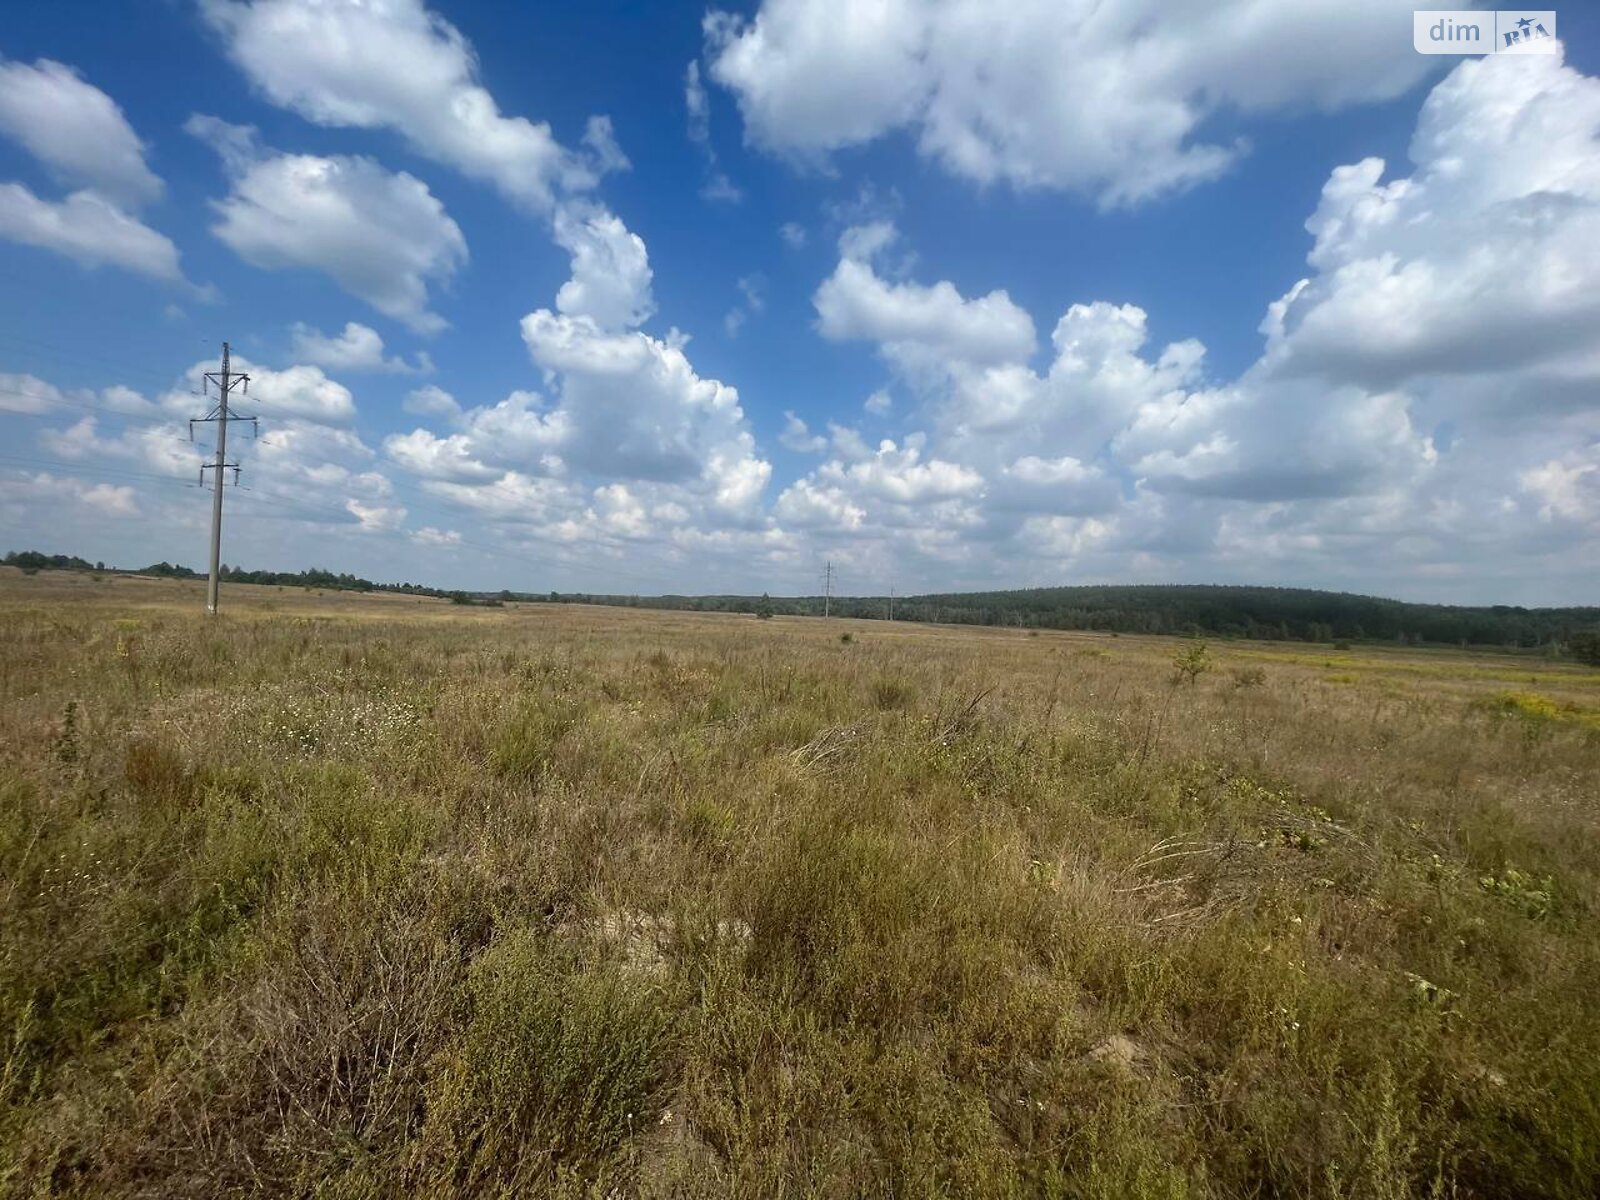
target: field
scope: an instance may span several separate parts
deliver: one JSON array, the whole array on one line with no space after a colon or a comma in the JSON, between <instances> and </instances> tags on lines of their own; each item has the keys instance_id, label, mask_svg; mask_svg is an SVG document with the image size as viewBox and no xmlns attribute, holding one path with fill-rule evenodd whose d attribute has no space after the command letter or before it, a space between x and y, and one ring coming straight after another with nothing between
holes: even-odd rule
<instances>
[{"instance_id":1,"label":"field","mask_svg":"<svg viewBox=\"0 0 1600 1200\"><path fill-rule=\"evenodd\" d=\"M19 1196L547 1196L1594 1197L1600 1171L1600 672L1502 654L1213 642L1203 654L1181 640L530 605L471 610L430 600L230 587L221 619L205 622L196 583L0 571L0 1194Z\"/></svg>"}]
</instances>

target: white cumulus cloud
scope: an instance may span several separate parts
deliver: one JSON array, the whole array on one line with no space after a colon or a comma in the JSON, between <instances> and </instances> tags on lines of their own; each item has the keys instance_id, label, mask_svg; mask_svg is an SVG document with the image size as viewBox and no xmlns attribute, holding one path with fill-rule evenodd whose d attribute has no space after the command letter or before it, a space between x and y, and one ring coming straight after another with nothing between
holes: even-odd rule
<instances>
[{"instance_id":1,"label":"white cumulus cloud","mask_svg":"<svg viewBox=\"0 0 1600 1200\"><path fill-rule=\"evenodd\" d=\"M216 146L231 169L231 192L213 205L220 219L211 231L244 260L262 269L306 268L321 271L374 308L424 334L440 331L448 323L428 308L430 283L446 283L468 256L463 233L423 182L404 172L390 172L369 158L279 153L257 146L252 131L197 115L188 122L190 132Z\"/></svg>"},{"instance_id":2,"label":"white cumulus cloud","mask_svg":"<svg viewBox=\"0 0 1600 1200\"><path fill-rule=\"evenodd\" d=\"M34 64L0 61L0 131L20 142L58 181L70 187L91 188L111 202L132 210L162 195L163 183L146 165L144 145L114 100L67 65L43 58Z\"/></svg>"},{"instance_id":3,"label":"white cumulus cloud","mask_svg":"<svg viewBox=\"0 0 1600 1200\"><path fill-rule=\"evenodd\" d=\"M432 363L426 352L418 354L416 363L409 363L399 356L386 357L384 341L377 331L361 323L352 321L347 323L339 334L329 335L299 322L291 328L292 352L295 357L311 364L335 370L406 374L425 374L433 371Z\"/></svg>"},{"instance_id":4,"label":"white cumulus cloud","mask_svg":"<svg viewBox=\"0 0 1600 1200\"><path fill-rule=\"evenodd\" d=\"M752 19L714 11L704 21L711 78L735 93L751 142L783 154L807 160L902 129L914 135L919 151L965 179L1084 191L1108 205L1136 202L1216 177L1245 151L1239 143L1206 141L1201 128L1219 112L1261 114L1284 109L1334 109L1397 97L1437 65L1414 53L1408 35L1410 9L1389 0L1301 0L1289 5L1236 0L1174 6L1154 0L1035 0L999 5L976 0L764 0Z\"/></svg>"},{"instance_id":5,"label":"white cumulus cloud","mask_svg":"<svg viewBox=\"0 0 1600 1200\"><path fill-rule=\"evenodd\" d=\"M201 0L201 10L232 58L267 99L320 125L396 131L421 155L492 184L515 203L536 211L547 211L558 191L590 187L602 172L626 165L605 123L588 125L582 153L561 146L547 123L505 114L479 79L477 59L469 42L454 25L416 0Z\"/></svg>"}]
</instances>

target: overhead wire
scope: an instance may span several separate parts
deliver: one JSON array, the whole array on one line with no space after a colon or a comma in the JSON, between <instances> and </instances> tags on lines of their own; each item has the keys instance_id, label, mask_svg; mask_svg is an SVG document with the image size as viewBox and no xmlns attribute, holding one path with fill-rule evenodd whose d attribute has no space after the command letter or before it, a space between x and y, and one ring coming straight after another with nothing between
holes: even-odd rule
<instances>
[{"instance_id":1,"label":"overhead wire","mask_svg":"<svg viewBox=\"0 0 1600 1200\"><path fill-rule=\"evenodd\" d=\"M109 357L96 351L63 346L9 330L2 330L0 334L0 343L11 343L19 348L19 353L41 355L68 364L86 359L115 369L122 374L136 376L148 382L151 388L171 390L181 382L153 371L146 365L137 365L126 360Z\"/></svg>"},{"instance_id":2,"label":"overhead wire","mask_svg":"<svg viewBox=\"0 0 1600 1200\"><path fill-rule=\"evenodd\" d=\"M62 408L107 415L125 421L147 420L147 414L132 413L104 403L2 387L0 393L38 402L48 407L38 410L0 409L0 415L36 419L57 415ZM0 453L0 462L68 470L76 474L124 480L154 481L194 488L201 485L174 476L93 466L65 457L44 459ZM256 500L291 509L290 515L269 518L268 514L246 514L254 519L313 520L323 516L354 517L349 509L309 505L301 498L286 498L243 486L234 489ZM550 559L537 559L501 546L491 545L456 536L448 544L472 549L487 555L511 559L542 568L549 568ZM610 563L575 563L564 553L568 565L579 565L592 570L598 565L605 576L659 587L659 578ZM544 543L568 553L575 547L572 541L524 530L517 536ZM410 539L402 530L367 530L373 534ZM174 434L161 439L185 446L200 444ZM597 551L603 546L598 537L591 537L587 544Z\"/></svg>"},{"instance_id":3,"label":"overhead wire","mask_svg":"<svg viewBox=\"0 0 1600 1200\"><path fill-rule=\"evenodd\" d=\"M0 453L0 462L15 465L70 469L73 474L101 476L109 478L176 483L190 487L197 487L197 483L178 476L102 467L94 464L85 464L69 458L40 458Z\"/></svg>"}]
</instances>

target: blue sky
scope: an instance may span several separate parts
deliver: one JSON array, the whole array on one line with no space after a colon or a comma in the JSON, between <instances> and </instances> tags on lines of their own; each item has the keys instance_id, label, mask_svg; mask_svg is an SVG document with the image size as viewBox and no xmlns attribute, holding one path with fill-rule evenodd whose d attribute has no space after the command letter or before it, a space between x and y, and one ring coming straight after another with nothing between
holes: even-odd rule
<instances>
[{"instance_id":1,"label":"blue sky","mask_svg":"<svg viewBox=\"0 0 1600 1200\"><path fill-rule=\"evenodd\" d=\"M1133 3L1096 17L1092 5L771 0L750 6L422 4L416 0L176 0L162 5L11 4L0 47L0 542L122 562L203 561L208 513L183 419L204 406L188 393L227 339L248 365L263 438L241 446L245 488L229 495L226 560L289 570L311 565L457 586L609 591L812 591L828 558L851 593L1115 581L1284 583L1459 602L1592 603L1600 559L1600 296L1600 21L1589 10L1559 9L1559 54L1461 59L1414 54L1410 8L1380 0L1191 6Z\"/></svg>"}]
</instances>

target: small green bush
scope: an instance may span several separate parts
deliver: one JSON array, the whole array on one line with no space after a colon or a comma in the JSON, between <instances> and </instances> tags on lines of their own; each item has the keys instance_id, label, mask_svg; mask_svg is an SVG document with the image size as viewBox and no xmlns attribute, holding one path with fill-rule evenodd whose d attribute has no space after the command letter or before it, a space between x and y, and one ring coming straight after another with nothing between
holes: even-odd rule
<instances>
[{"instance_id":1,"label":"small green bush","mask_svg":"<svg viewBox=\"0 0 1600 1200\"><path fill-rule=\"evenodd\" d=\"M875 679L871 685L871 694L874 705L881 710L900 709L908 706L914 695L914 687L904 678L883 676Z\"/></svg>"},{"instance_id":2,"label":"small green bush","mask_svg":"<svg viewBox=\"0 0 1600 1200\"><path fill-rule=\"evenodd\" d=\"M1175 671L1174 681L1186 682L1192 685L1200 674L1210 671L1213 665L1206 641L1195 641L1186 648L1176 653L1172 661Z\"/></svg>"},{"instance_id":3,"label":"small green bush","mask_svg":"<svg viewBox=\"0 0 1600 1200\"><path fill-rule=\"evenodd\" d=\"M436 1069L429 1091L426 1138L433 1172L465 1194L544 1194L552 1184L595 1184L615 1178L625 1146L658 1124L674 1048L675 1008L659 987L619 967L585 966L545 946L531 933L515 933L487 948L472 966L467 985L467 1012L461 1033Z\"/></svg>"},{"instance_id":4,"label":"small green bush","mask_svg":"<svg viewBox=\"0 0 1600 1200\"><path fill-rule=\"evenodd\" d=\"M575 704L559 699L541 699L520 704L501 726L491 749L491 763L498 774L525 782L534 781L542 777L549 765L557 745L578 721L579 715Z\"/></svg>"}]
</instances>

